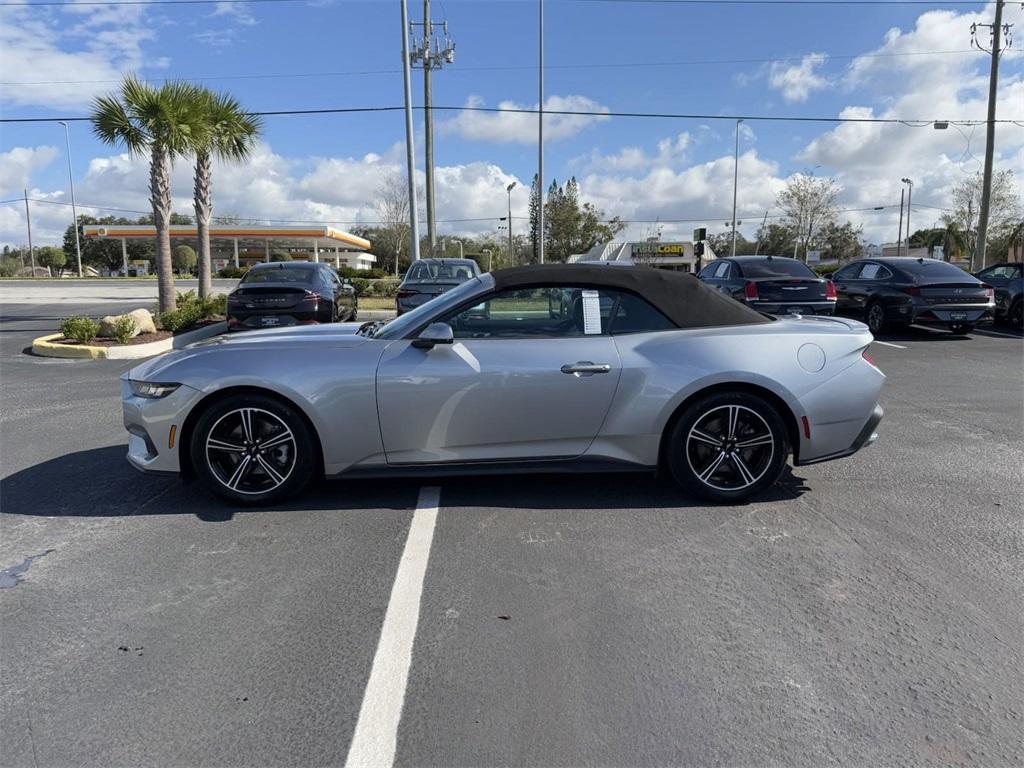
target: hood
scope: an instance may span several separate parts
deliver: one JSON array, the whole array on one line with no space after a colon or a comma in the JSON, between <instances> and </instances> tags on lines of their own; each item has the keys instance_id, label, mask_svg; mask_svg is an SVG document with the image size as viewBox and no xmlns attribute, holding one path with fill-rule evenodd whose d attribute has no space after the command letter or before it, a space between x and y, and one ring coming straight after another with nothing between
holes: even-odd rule
<instances>
[{"instance_id":1,"label":"hood","mask_svg":"<svg viewBox=\"0 0 1024 768\"><path fill-rule=\"evenodd\" d=\"M131 369L122 378L147 381L174 380L170 369L179 363L201 357L234 353L252 353L272 355L275 349L311 344L329 346L333 349L354 347L370 342L368 338L354 334L363 323L353 322L279 328L224 334L192 344L184 348L150 359Z\"/></svg>"}]
</instances>

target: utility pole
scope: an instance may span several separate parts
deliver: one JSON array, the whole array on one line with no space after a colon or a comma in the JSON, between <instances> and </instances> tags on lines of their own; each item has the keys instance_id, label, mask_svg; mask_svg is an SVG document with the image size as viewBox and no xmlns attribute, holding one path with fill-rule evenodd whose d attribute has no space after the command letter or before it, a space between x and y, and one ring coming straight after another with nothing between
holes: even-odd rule
<instances>
[{"instance_id":1,"label":"utility pole","mask_svg":"<svg viewBox=\"0 0 1024 768\"><path fill-rule=\"evenodd\" d=\"M65 128L66 146L66 151L68 163L69 175L69 180L72 208L77 261L77 269L79 278L83 277L81 251L78 227L77 212L74 187L69 133L69 128L67 122L63 121L57 121Z\"/></svg>"},{"instance_id":2,"label":"utility pole","mask_svg":"<svg viewBox=\"0 0 1024 768\"><path fill-rule=\"evenodd\" d=\"M433 26L430 16L430 0L424 0L423 7L422 36L418 44L414 44L411 54L410 62L413 66L419 61L424 73L425 156L427 226L430 255L434 255L437 239L435 217L432 106L432 69L441 69L445 63L454 63L455 46L448 35L447 20L442 23L444 34L444 49L440 48L439 42L433 37ZM410 24L410 35L417 22Z\"/></svg>"},{"instance_id":3,"label":"utility pole","mask_svg":"<svg viewBox=\"0 0 1024 768\"><path fill-rule=\"evenodd\" d=\"M759 255L760 239L760 231L759 231L756 245L755 250L755 255ZM768 215L768 210L766 210L763 220L762 226L762 230L766 228L766 224Z\"/></svg>"},{"instance_id":4,"label":"utility pole","mask_svg":"<svg viewBox=\"0 0 1024 768\"><path fill-rule=\"evenodd\" d=\"M910 250L909 240L911 233L911 211L912 197L913 181L906 177L902 179L903 183L908 185L907 195L906 234L906 253L909 257L909 248Z\"/></svg>"},{"instance_id":5,"label":"utility pole","mask_svg":"<svg viewBox=\"0 0 1024 768\"><path fill-rule=\"evenodd\" d=\"M743 123L742 119L736 120L735 133L734 166L734 188L732 218L732 231L731 254L732 258L736 256L737 227L736 217L737 201L738 169L738 144L740 123Z\"/></svg>"},{"instance_id":6,"label":"utility pole","mask_svg":"<svg viewBox=\"0 0 1024 768\"><path fill-rule=\"evenodd\" d=\"M402 47L405 116L406 132L407 165L410 223L410 253L412 261L418 261L420 257L419 249L418 206L416 191L414 150L414 130L412 113L410 59L406 0L400 0L401 7ZM396 275L398 271L398 256L396 252ZM237 264L237 239L236 241L236 266Z\"/></svg>"},{"instance_id":7,"label":"utility pole","mask_svg":"<svg viewBox=\"0 0 1024 768\"><path fill-rule=\"evenodd\" d=\"M545 218L544 213L544 141L543 137L544 89L544 0L539 0L539 71L538 90L539 94L538 105L538 172L539 196L537 250L540 265L544 263Z\"/></svg>"},{"instance_id":8,"label":"utility pole","mask_svg":"<svg viewBox=\"0 0 1024 768\"><path fill-rule=\"evenodd\" d=\"M514 265L513 239L511 207L511 193L518 183L513 180L506 188L508 199L508 237L509 259L509 266Z\"/></svg>"},{"instance_id":9,"label":"utility pole","mask_svg":"<svg viewBox=\"0 0 1024 768\"><path fill-rule=\"evenodd\" d=\"M901 200L900 207L899 230L897 241L897 252L896 256L899 257L902 251L903 225L903 215L905 195L905 189L901 187Z\"/></svg>"},{"instance_id":10,"label":"utility pole","mask_svg":"<svg viewBox=\"0 0 1024 768\"><path fill-rule=\"evenodd\" d=\"M28 241L28 246L32 271L32 277L35 277L35 262L31 228L31 224L29 200L26 188L24 191L24 198L26 214Z\"/></svg>"},{"instance_id":11,"label":"utility pole","mask_svg":"<svg viewBox=\"0 0 1024 768\"><path fill-rule=\"evenodd\" d=\"M996 0L994 24L971 24L972 45L991 53L991 59L986 136L986 151L984 164L982 193L977 238L977 246L971 260L971 269L985 269L986 253L986 244L992 181L992 172L994 149L998 69L1001 52L1001 37L1004 33L1009 37L1010 25L1002 25L1002 11L1006 0ZM990 29L992 44L990 51L976 41L976 32L978 27L986 27ZM975 265L975 255L978 263Z\"/></svg>"}]
</instances>

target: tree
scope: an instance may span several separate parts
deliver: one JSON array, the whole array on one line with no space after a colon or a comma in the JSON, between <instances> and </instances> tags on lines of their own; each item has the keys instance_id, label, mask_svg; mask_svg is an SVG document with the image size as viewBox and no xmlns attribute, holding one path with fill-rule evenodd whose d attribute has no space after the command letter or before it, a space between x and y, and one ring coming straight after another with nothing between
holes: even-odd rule
<instances>
[{"instance_id":1,"label":"tree","mask_svg":"<svg viewBox=\"0 0 1024 768\"><path fill-rule=\"evenodd\" d=\"M1016 187L1012 170L1004 169L993 175L990 195L988 237L986 248L992 243L997 255L1000 250L1005 251L1005 247L1000 247L1023 218L1020 194ZM983 180L983 174L979 172L963 179L954 186L951 195L953 211L941 217L946 225L954 224L965 235L967 248L970 253L970 271L983 269L987 264L975 264L975 255L977 251L977 230L979 222Z\"/></svg>"},{"instance_id":2,"label":"tree","mask_svg":"<svg viewBox=\"0 0 1024 768\"><path fill-rule=\"evenodd\" d=\"M377 236L373 238L368 237L373 245L374 251L385 258L379 266L390 271L392 266L396 277L399 271L399 265L404 248L408 245L410 229L409 194L407 174L392 171L385 175L378 190L376 208L382 224L376 231Z\"/></svg>"},{"instance_id":3,"label":"tree","mask_svg":"<svg viewBox=\"0 0 1024 768\"><path fill-rule=\"evenodd\" d=\"M170 182L172 162L189 152L200 123L194 86L178 81L168 81L158 88L142 82L133 76L126 76L118 93L94 98L90 116L95 136L107 145L123 145L131 155L150 154L150 199L156 231L157 268L160 311L168 311L176 308L171 247L169 233L172 204Z\"/></svg>"},{"instance_id":4,"label":"tree","mask_svg":"<svg viewBox=\"0 0 1024 768\"><path fill-rule=\"evenodd\" d=\"M237 100L225 93L216 94L206 89L195 89L193 96L200 119L197 130L192 133L191 148L195 155L194 200L199 251L198 258L198 293L201 298L212 294L211 253L209 227L212 214L212 158L230 162L241 162L249 157L262 128L261 118L245 112Z\"/></svg>"},{"instance_id":5,"label":"tree","mask_svg":"<svg viewBox=\"0 0 1024 768\"><path fill-rule=\"evenodd\" d=\"M540 200L540 181L538 175L535 174L532 182L529 201L529 219L531 252L532 252L531 263L537 263L539 256L539 232Z\"/></svg>"},{"instance_id":6,"label":"tree","mask_svg":"<svg viewBox=\"0 0 1024 768\"><path fill-rule=\"evenodd\" d=\"M578 182L573 178L562 188L553 180L545 205L545 245L546 261L567 261L570 256L585 253L599 243L611 241L626 226L617 216L607 221L604 213L588 202L581 204Z\"/></svg>"},{"instance_id":7,"label":"tree","mask_svg":"<svg viewBox=\"0 0 1024 768\"><path fill-rule=\"evenodd\" d=\"M191 274L197 265L197 255L194 249L187 245L179 245L173 248L172 262L174 269L180 273L187 273Z\"/></svg>"},{"instance_id":8,"label":"tree","mask_svg":"<svg viewBox=\"0 0 1024 768\"><path fill-rule=\"evenodd\" d=\"M728 232L716 233L708 237L708 243L715 254L720 257L731 255L732 239L731 231ZM737 233L736 244L736 255L753 255L758 247L756 242L747 240L741 233Z\"/></svg>"},{"instance_id":9,"label":"tree","mask_svg":"<svg viewBox=\"0 0 1024 768\"><path fill-rule=\"evenodd\" d=\"M61 274L67 262L67 258L64 251L60 248L49 246L45 246L37 250L36 260L39 265L56 271Z\"/></svg>"},{"instance_id":10,"label":"tree","mask_svg":"<svg viewBox=\"0 0 1024 768\"><path fill-rule=\"evenodd\" d=\"M784 212L782 225L791 232L791 243L794 238L806 262L806 253L814 239L815 234L819 234L835 222L837 211L836 201L840 188L833 178L818 178L808 174L796 174L787 181L786 186L777 196L776 203Z\"/></svg>"},{"instance_id":11,"label":"tree","mask_svg":"<svg viewBox=\"0 0 1024 768\"><path fill-rule=\"evenodd\" d=\"M290 252L282 250L275 250L270 256L270 262L289 262L294 260Z\"/></svg>"},{"instance_id":12,"label":"tree","mask_svg":"<svg viewBox=\"0 0 1024 768\"><path fill-rule=\"evenodd\" d=\"M834 222L823 228L819 240L825 257L830 260L845 261L861 257L864 251L861 241L863 234L863 230L861 226L856 227L849 221L842 224Z\"/></svg>"}]
</instances>

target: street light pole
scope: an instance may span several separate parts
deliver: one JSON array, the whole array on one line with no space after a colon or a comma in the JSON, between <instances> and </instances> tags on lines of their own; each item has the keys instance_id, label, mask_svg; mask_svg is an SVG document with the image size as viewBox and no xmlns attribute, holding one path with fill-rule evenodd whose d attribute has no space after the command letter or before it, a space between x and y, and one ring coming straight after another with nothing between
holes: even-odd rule
<instances>
[{"instance_id":1,"label":"street light pole","mask_svg":"<svg viewBox=\"0 0 1024 768\"><path fill-rule=\"evenodd\" d=\"M79 278L83 277L82 263L80 243L78 228L77 212L74 187L68 123L64 121L57 121L65 128L66 146L66 151L68 163L70 192L72 205L75 240L77 260L77 269Z\"/></svg>"},{"instance_id":2,"label":"street light pole","mask_svg":"<svg viewBox=\"0 0 1024 768\"><path fill-rule=\"evenodd\" d=\"M518 182L512 181L506 188L508 199L508 218L507 220L508 226L509 265L514 264L513 241L511 207L511 192L516 186Z\"/></svg>"},{"instance_id":3,"label":"street light pole","mask_svg":"<svg viewBox=\"0 0 1024 768\"><path fill-rule=\"evenodd\" d=\"M738 167L738 146L739 130L740 124L744 121L741 119L736 120L735 133L734 166L734 188L732 218L732 230L731 257L736 257L737 225L736 221L737 205Z\"/></svg>"},{"instance_id":4,"label":"street light pole","mask_svg":"<svg viewBox=\"0 0 1024 768\"><path fill-rule=\"evenodd\" d=\"M401 10L403 71L406 133L407 163L407 171L409 190L410 220L410 252L412 261L420 260L419 243L417 200L415 180L414 137L411 92L411 81L408 33L407 8L406 0L400 0ZM396 254L396 271L398 268L398 259Z\"/></svg>"},{"instance_id":5,"label":"street light pole","mask_svg":"<svg viewBox=\"0 0 1024 768\"><path fill-rule=\"evenodd\" d=\"M897 241L897 252L896 256L898 257L902 254L903 232L903 215L905 195L906 190L901 187L901 200L900 207L899 230Z\"/></svg>"},{"instance_id":6,"label":"street light pole","mask_svg":"<svg viewBox=\"0 0 1024 768\"><path fill-rule=\"evenodd\" d=\"M538 112L538 194L539 203L537 220L538 224L537 243L537 251L540 264L544 264L544 241L545 237L544 218L544 153L543 130L544 94L544 0L539 0L539 76L538 85L539 89Z\"/></svg>"},{"instance_id":7,"label":"street light pole","mask_svg":"<svg viewBox=\"0 0 1024 768\"><path fill-rule=\"evenodd\" d=\"M909 257L909 240L911 233L911 206L912 198L913 182L911 179L904 177L901 181L908 186L907 196L906 233L906 253Z\"/></svg>"}]
</instances>

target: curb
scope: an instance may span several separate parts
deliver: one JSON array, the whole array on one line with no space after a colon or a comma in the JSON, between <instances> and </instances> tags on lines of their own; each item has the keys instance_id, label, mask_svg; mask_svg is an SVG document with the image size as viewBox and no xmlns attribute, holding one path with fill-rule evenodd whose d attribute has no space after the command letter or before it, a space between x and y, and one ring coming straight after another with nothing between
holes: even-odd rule
<instances>
[{"instance_id":1,"label":"curb","mask_svg":"<svg viewBox=\"0 0 1024 768\"><path fill-rule=\"evenodd\" d=\"M70 359L116 359L120 360L144 358L187 346L189 344L226 332L226 323L220 322L162 340L141 344L105 347L84 345L66 345L54 343L54 340L62 338L60 333L43 336L33 340L32 347L33 353L40 356Z\"/></svg>"}]
</instances>

